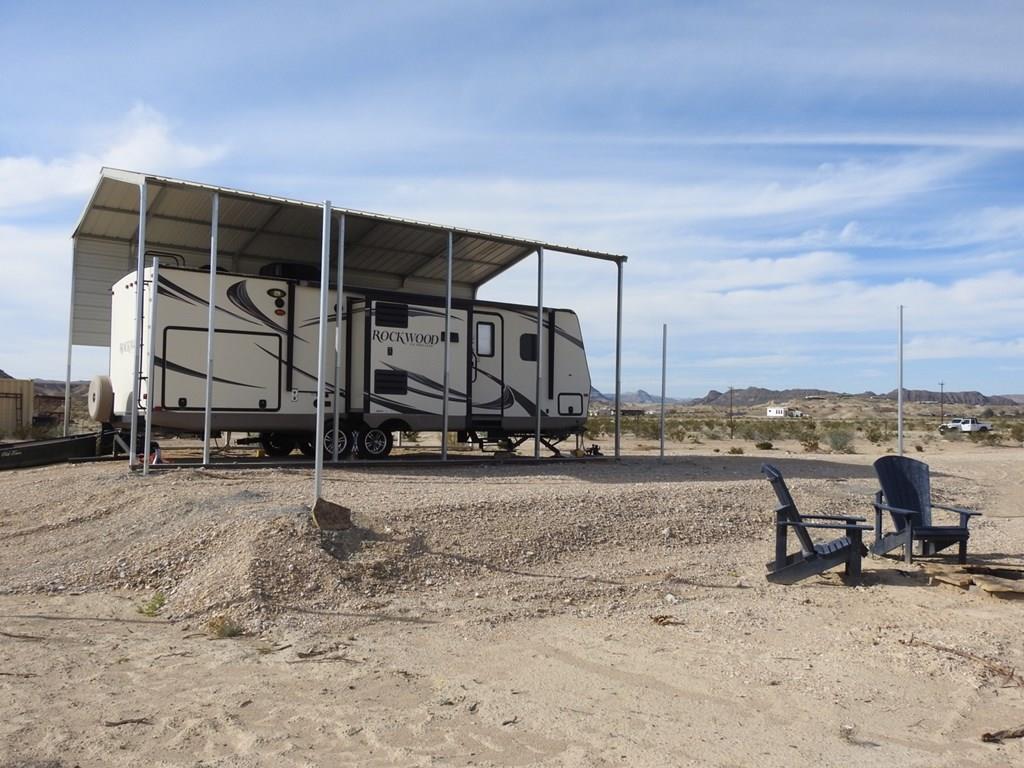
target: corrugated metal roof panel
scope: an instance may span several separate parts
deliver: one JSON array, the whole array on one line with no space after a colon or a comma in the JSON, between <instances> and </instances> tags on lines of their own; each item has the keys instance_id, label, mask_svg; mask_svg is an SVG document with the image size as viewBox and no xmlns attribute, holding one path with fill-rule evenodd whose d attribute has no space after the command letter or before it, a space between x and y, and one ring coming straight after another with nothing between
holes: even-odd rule
<instances>
[{"instance_id":1,"label":"corrugated metal roof panel","mask_svg":"<svg viewBox=\"0 0 1024 768\"><path fill-rule=\"evenodd\" d=\"M199 267L208 263L212 194L220 194L219 250L225 269L256 270L264 263L280 261L317 265L321 257L322 205L314 203L104 167L97 186L76 227L73 289L74 344L108 344L109 324L109 286L135 268L131 243L136 238L139 222L139 185L146 182L148 204L146 249L168 251L180 255L188 266ZM387 287L443 293L447 272L447 233L454 233L453 290L459 296L472 296L481 285L540 247L612 261L625 261L622 256L354 210L334 208L335 218L346 217L346 284L355 287ZM337 242L331 244L332 257L337 255Z\"/></svg>"}]
</instances>

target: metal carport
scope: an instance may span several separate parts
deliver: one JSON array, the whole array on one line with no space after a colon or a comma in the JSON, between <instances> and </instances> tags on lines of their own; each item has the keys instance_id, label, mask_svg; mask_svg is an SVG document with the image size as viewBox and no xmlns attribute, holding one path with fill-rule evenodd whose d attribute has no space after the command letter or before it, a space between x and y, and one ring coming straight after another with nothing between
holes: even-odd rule
<instances>
[{"instance_id":1,"label":"metal carport","mask_svg":"<svg viewBox=\"0 0 1024 768\"><path fill-rule=\"evenodd\" d=\"M98 183L74 230L65 401L65 435L69 428L71 359L74 345L110 346L110 288L134 267L141 285L147 260L169 257L195 268L210 266L211 281L219 266L234 272L255 273L266 263L284 262L321 267L321 309L325 306L332 259L337 281L348 289L387 289L445 296L449 314L451 298L475 298L479 287L534 253L538 254L537 305L543 304L543 255L549 251L608 261L617 266L617 306L615 395L616 411L615 456L620 455L620 424L622 275L625 256L336 207L328 201L314 203L125 170L102 168ZM135 346L137 365L136 388L144 372L141 291L138 296ZM323 461L322 435L317 437L317 478ZM319 370L318 402L323 404L324 372ZM327 323L321 322L321 370ZM538 392L543 376L542 355L538 354ZM208 420L203 463L209 463ZM208 399L213 360L208 360ZM324 414L319 413L318 429L323 429Z\"/></svg>"}]
</instances>

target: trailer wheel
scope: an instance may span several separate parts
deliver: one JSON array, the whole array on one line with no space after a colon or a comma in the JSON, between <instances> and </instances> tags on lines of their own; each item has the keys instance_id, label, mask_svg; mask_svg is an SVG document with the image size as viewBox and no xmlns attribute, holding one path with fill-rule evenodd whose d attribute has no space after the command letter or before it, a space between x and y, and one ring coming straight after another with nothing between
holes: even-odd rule
<instances>
[{"instance_id":1,"label":"trailer wheel","mask_svg":"<svg viewBox=\"0 0 1024 768\"><path fill-rule=\"evenodd\" d=\"M393 433L380 428L366 428L359 431L358 436L358 449L360 457L368 459L378 459L386 457L391 451L393 446Z\"/></svg>"},{"instance_id":2,"label":"trailer wheel","mask_svg":"<svg viewBox=\"0 0 1024 768\"><path fill-rule=\"evenodd\" d=\"M349 456L353 448L353 444L350 431L343 424L339 426L339 434L338 455L339 459L345 458ZM325 457L333 456L334 436L333 424L325 429L324 438L324 443Z\"/></svg>"},{"instance_id":3,"label":"trailer wheel","mask_svg":"<svg viewBox=\"0 0 1024 768\"><path fill-rule=\"evenodd\" d=\"M293 451L296 446L296 440L294 436L282 433L260 433L260 444L266 454L272 457L282 457L287 456Z\"/></svg>"},{"instance_id":4,"label":"trailer wheel","mask_svg":"<svg viewBox=\"0 0 1024 768\"><path fill-rule=\"evenodd\" d=\"M113 410L113 402L114 398L111 381L108 376L98 375L91 379L88 394L88 412L91 419L98 422L107 423L112 422Z\"/></svg>"}]
</instances>

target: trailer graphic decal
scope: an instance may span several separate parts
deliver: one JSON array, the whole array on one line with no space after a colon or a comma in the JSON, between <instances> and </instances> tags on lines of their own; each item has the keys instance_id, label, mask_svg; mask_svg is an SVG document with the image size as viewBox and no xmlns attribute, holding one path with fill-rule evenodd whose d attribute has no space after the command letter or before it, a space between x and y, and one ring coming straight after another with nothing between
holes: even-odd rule
<instances>
[{"instance_id":1,"label":"trailer graphic decal","mask_svg":"<svg viewBox=\"0 0 1024 768\"><path fill-rule=\"evenodd\" d=\"M281 356L266 348L259 344L254 345L259 349L278 361L284 366L285 362ZM296 372L301 374L312 380L316 380L317 376L293 365L292 369ZM327 393L332 394L334 390L334 384L325 378L325 387L331 390ZM310 394L315 394L315 391L297 390L297 391ZM345 388L339 389L339 395L345 395Z\"/></svg>"},{"instance_id":2,"label":"trailer graphic decal","mask_svg":"<svg viewBox=\"0 0 1024 768\"><path fill-rule=\"evenodd\" d=\"M441 339L440 334L434 333L422 333L407 331L383 331L379 329L373 329L373 341L384 343L396 343L422 347L428 347L433 346L439 343Z\"/></svg>"},{"instance_id":3,"label":"trailer graphic decal","mask_svg":"<svg viewBox=\"0 0 1024 768\"><path fill-rule=\"evenodd\" d=\"M208 306L208 302L200 297L183 288L161 274L158 279L158 294L167 296L189 304L201 306ZM251 324L258 324L253 320L218 306L216 310L235 318Z\"/></svg>"},{"instance_id":4,"label":"trailer graphic decal","mask_svg":"<svg viewBox=\"0 0 1024 768\"><path fill-rule=\"evenodd\" d=\"M230 286L227 291L227 297L233 304L251 316L259 320L265 325L287 336L289 330L277 323L258 308L252 300L248 293L246 281L239 281ZM306 342L302 337L294 336L298 340Z\"/></svg>"},{"instance_id":5,"label":"trailer graphic decal","mask_svg":"<svg viewBox=\"0 0 1024 768\"><path fill-rule=\"evenodd\" d=\"M205 380L207 377L205 372L200 372L166 360L159 356L154 356L154 364L166 370ZM249 384L219 377L215 375L211 378L215 382L256 389L263 388L259 385Z\"/></svg>"}]
</instances>

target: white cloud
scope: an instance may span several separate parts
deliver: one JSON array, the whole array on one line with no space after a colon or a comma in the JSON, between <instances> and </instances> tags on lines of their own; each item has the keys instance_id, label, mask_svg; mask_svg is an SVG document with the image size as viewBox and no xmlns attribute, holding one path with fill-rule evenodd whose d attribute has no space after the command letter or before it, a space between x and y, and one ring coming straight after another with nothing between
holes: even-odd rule
<instances>
[{"instance_id":1,"label":"white cloud","mask_svg":"<svg viewBox=\"0 0 1024 768\"><path fill-rule=\"evenodd\" d=\"M917 360L937 359L1024 358L1024 337L1004 339L995 339L972 336L954 335L918 335L911 338L904 344L904 359Z\"/></svg>"},{"instance_id":2,"label":"white cloud","mask_svg":"<svg viewBox=\"0 0 1024 768\"><path fill-rule=\"evenodd\" d=\"M66 197L81 197L92 190L102 165L155 172L179 173L205 166L221 157L225 151L224 146L202 147L181 141L174 136L167 118L145 104L138 104L116 125L110 128L110 139L98 148L75 153L68 157L46 159L34 156L0 156L0 210L51 202Z\"/></svg>"}]
</instances>

